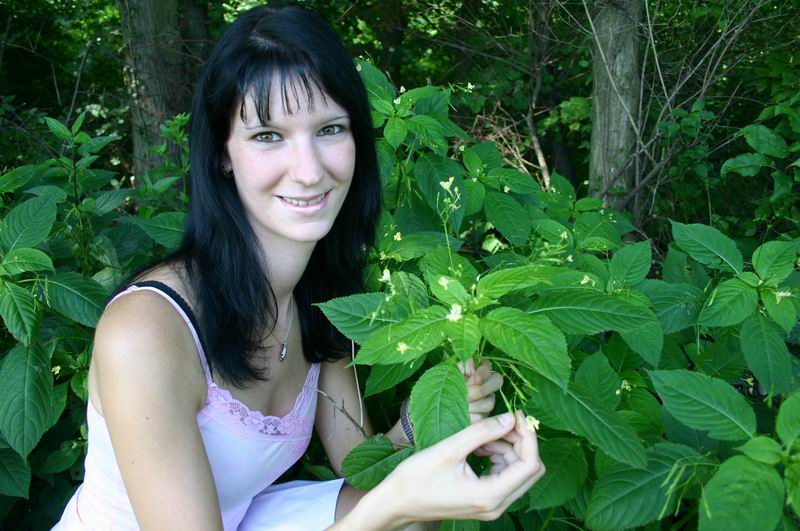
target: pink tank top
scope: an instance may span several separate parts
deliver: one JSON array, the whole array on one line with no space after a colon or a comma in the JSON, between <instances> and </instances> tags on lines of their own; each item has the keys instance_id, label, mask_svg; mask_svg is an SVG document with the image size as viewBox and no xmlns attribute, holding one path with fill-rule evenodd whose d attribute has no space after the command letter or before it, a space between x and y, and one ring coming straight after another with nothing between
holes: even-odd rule
<instances>
[{"instance_id":1,"label":"pink tank top","mask_svg":"<svg viewBox=\"0 0 800 531\"><path fill-rule=\"evenodd\" d=\"M126 294L139 290L149 290L167 299L185 321L195 341L208 386L208 401L197 414L197 420L215 482L225 530L235 530L244 517L253 499L273 483L303 455L310 441L315 417L319 364L312 364L292 410L284 417L266 416L247 407L213 382L200 339L188 306L177 294L165 285L154 282L140 282L115 296L109 303ZM116 462L105 420L88 400L87 406L88 444L84 481L72 498L55 530L127 530L139 529Z\"/></svg>"}]
</instances>

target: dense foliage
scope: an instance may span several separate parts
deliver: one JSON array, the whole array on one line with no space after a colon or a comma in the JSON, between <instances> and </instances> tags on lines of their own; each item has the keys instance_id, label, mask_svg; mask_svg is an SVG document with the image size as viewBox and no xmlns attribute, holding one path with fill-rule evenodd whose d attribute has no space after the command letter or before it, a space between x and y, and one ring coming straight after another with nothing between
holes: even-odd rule
<instances>
[{"instance_id":1,"label":"dense foliage","mask_svg":"<svg viewBox=\"0 0 800 531\"><path fill-rule=\"evenodd\" d=\"M537 428L548 475L495 523L446 522L443 529L631 528L796 529L800 516L800 365L798 361L798 183L800 179L800 76L796 73L798 9L790 2L649 2L652 20L644 68L642 135L655 176L624 212L613 212L587 193L592 74L587 12L581 2L463 2L352 5L335 1L318 3L356 51L374 62L358 61L371 97L384 190L384 212L367 274L368 293L320 304L328 319L361 347L355 363L365 377L367 402L375 427L384 431L396 420L398 403L408 394L418 449L430 445L467 424L466 387L455 363L470 356L489 360L506 379L496 410L523 408ZM144 175L131 176L130 149L118 30L85 44L120 21L112 2L62 2L56 15L49 0L20 6L3 42L0 73L0 317L0 527L48 529L84 473L86 385L93 329L108 295L125 277L178 245L187 195L185 113L161 124L163 143L152 148L163 162ZM357 448L344 462L350 483L368 489L413 451L376 436ZM321 450L315 448L294 475L329 477ZM212 35L248 1L209 8ZM25 86L7 65L27 61L26 48L42 62ZM534 6L550 5L548 28L532 27ZM548 179L534 157L535 137L549 162Z\"/></svg>"}]
</instances>

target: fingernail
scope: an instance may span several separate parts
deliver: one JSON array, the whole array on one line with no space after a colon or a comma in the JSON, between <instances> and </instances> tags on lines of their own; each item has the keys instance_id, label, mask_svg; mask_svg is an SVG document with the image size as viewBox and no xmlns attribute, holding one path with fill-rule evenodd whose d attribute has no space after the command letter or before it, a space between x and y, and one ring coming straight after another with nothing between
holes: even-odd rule
<instances>
[{"instance_id":1,"label":"fingernail","mask_svg":"<svg viewBox=\"0 0 800 531\"><path fill-rule=\"evenodd\" d=\"M506 426L514 423L514 414L509 412L502 415L498 418L502 425Z\"/></svg>"}]
</instances>

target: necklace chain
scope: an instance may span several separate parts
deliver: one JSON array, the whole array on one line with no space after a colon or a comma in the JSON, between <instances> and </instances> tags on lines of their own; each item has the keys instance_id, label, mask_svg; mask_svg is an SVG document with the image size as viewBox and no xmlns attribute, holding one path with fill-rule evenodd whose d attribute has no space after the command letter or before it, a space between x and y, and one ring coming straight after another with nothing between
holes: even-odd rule
<instances>
[{"instance_id":1,"label":"necklace chain","mask_svg":"<svg viewBox=\"0 0 800 531\"><path fill-rule=\"evenodd\" d=\"M288 339L291 329L293 322L293 315L294 317L293 308L293 297L290 298L289 311L290 319L289 324L285 338L281 345L281 350L279 356L279 361L283 362L287 354L288 349L287 346Z\"/></svg>"}]
</instances>

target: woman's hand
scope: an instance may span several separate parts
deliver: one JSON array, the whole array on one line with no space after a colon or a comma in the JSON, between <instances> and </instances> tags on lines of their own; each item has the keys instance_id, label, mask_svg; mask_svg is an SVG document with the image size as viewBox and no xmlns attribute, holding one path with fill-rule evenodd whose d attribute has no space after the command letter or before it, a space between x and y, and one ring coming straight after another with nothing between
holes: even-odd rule
<instances>
[{"instance_id":1,"label":"woman's hand","mask_svg":"<svg viewBox=\"0 0 800 531\"><path fill-rule=\"evenodd\" d=\"M459 362L458 367L467 379L469 410L471 424L487 417L493 411L495 403L495 392L502 388L503 380L501 375L492 371L491 364L488 360L484 360L476 370L474 360L471 356L466 362Z\"/></svg>"},{"instance_id":2,"label":"woman's hand","mask_svg":"<svg viewBox=\"0 0 800 531\"><path fill-rule=\"evenodd\" d=\"M398 529L414 521L457 519L493 520L499 517L514 501L525 493L546 472L539 455L536 434L528 429L524 416L518 412L480 420L433 446L421 451L402 462L380 485L366 495L345 520L336 524L335 529ZM482 446L491 453L492 468L488 474L478 477L466 461L468 455Z\"/></svg>"}]
</instances>

